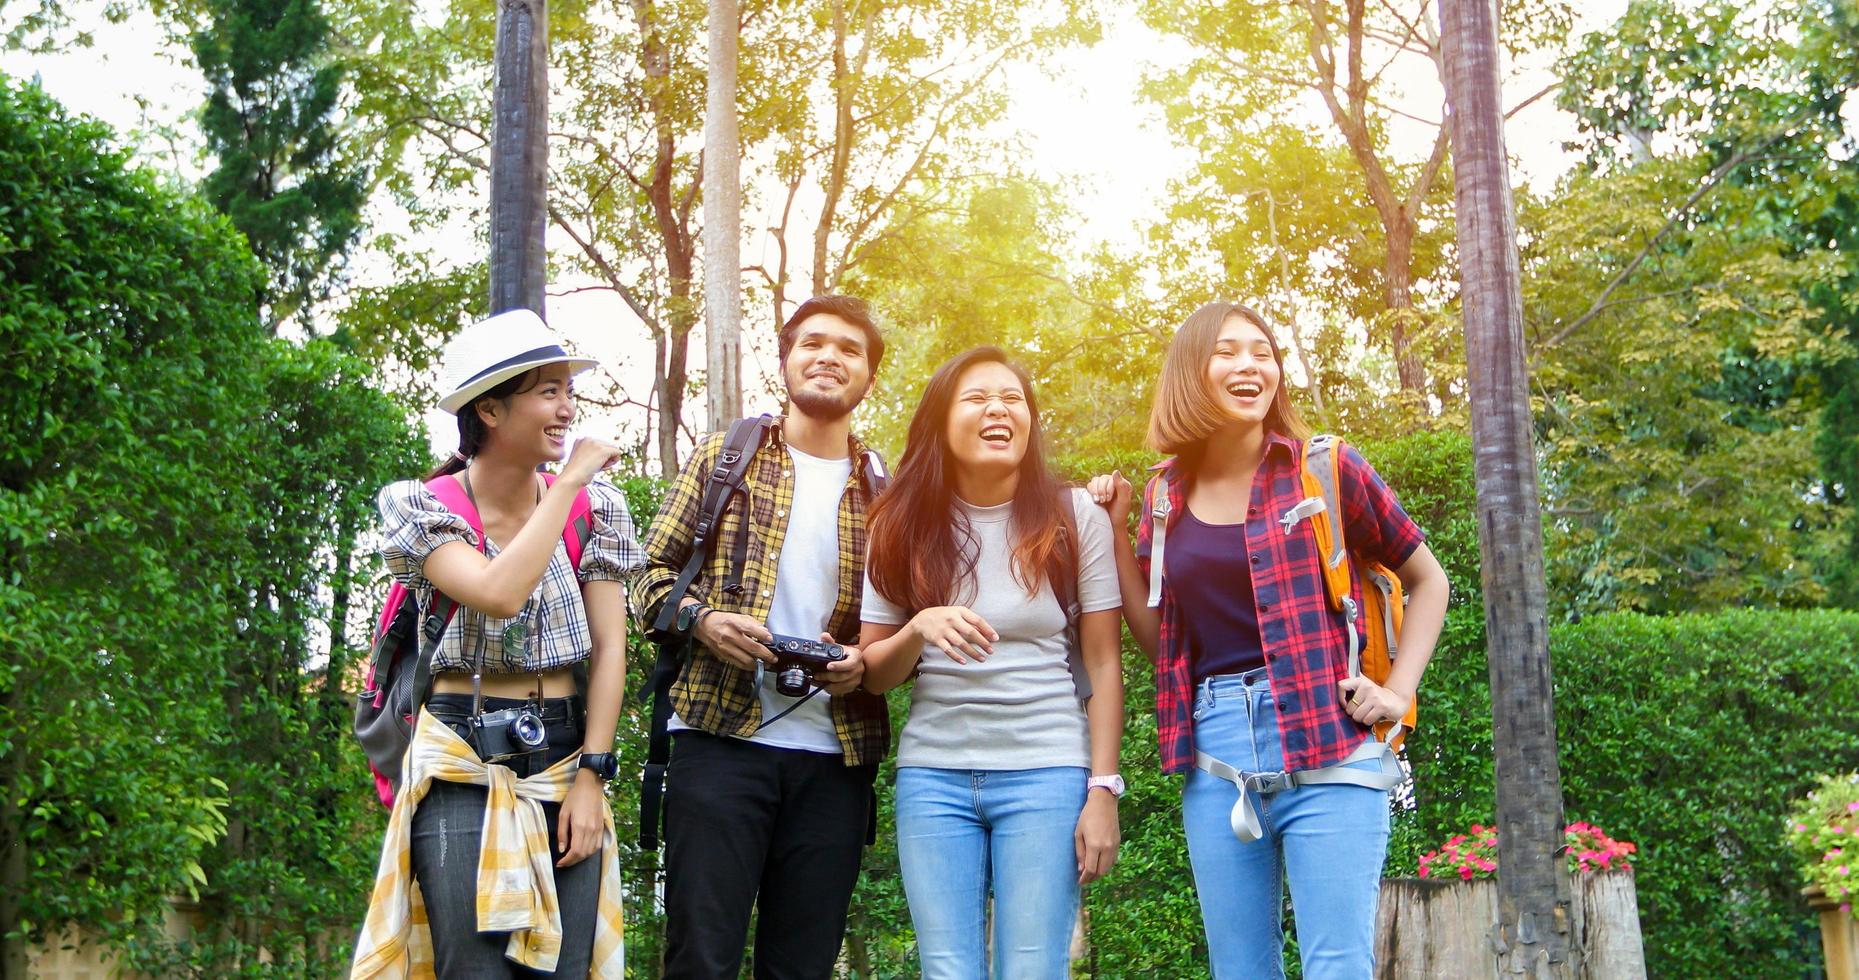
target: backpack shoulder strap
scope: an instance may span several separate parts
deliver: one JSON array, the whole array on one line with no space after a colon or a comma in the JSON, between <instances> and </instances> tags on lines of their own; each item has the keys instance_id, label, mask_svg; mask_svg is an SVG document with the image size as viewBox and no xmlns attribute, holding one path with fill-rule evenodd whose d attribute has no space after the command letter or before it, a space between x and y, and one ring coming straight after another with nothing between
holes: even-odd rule
<instances>
[{"instance_id":1,"label":"backpack shoulder strap","mask_svg":"<svg viewBox=\"0 0 1859 980\"><path fill-rule=\"evenodd\" d=\"M1158 472L1149 479L1144 492L1144 504L1149 507L1152 520L1148 606L1152 608L1160 608L1164 569L1164 557L1166 538L1171 509L1169 486L1165 473Z\"/></svg>"},{"instance_id":2,"label":"backpack shoulder strap","mask_svg":"<svg viewBox=\"0 0 1859 980\"><path fill-rule=\"evenodd\" d=\"M714 546L715 535L731 498L741 489L749 463L761 444L767 430L774 422L772 416L739 419L731 424L704 483L687 559L673 587L668 593L655 618L651 632L654 636L669 636L682 596L687 593Z\"/></svg>"},{"instance_id":3,"label":"backpack shoulder strap","mask_svg":"<svg viewBox=\"0 0 1859 980\"><path fill-rule=\"evenodd\" d=\"M424 703L431 687L431 664L445 630L460 607L460 603L435 587L430 605L421 621L413 691L416 705ZM425 485L446 508L464 519L477 536L476 548L482 553L487 550L487 542L481 515L455 475L446 474L427 481Z\"/></svg>"},{"instance_id":4,"label":"backpack shoulder strap","mask_svg":"<svg viewBox=\"0 0 1859 980\"><path fill-rule=\"evenodd\" d=\"M1316 537L1321 565L1332 608L1341 610L1350 594L1352 571L1345 539L1345 521L1339 487L1339 461L1343 441L1334 435L1322 434L1308 438L1302 449L1300 480L1307 501L1321 501L1309 516Z\"/></svg>"},{"instance_id":5,"label":"backpack shoulder strap","mask_svg":"<svg viewBox=\"0 0 1859 980\"><path fill-rule=\"evenodd\" d=\"M662 603L648 636L658 647L658 656L641 696L651 702L646 761L641 775L639 840L642 850L658 849L660 814L670 750L668 723L671 712L669 693L682 667L680 653L688 649L689 638L677 635L672 628L680 603L714 547L714 535L731 500L741 489L750 461L765 440L766 433L777 421L773 416L738 419L730 425L705 483L689 554L677 580Z\"/></svg>"},{"instance_id":6,"label":"backpack shoulder strap","mask_svg":"<svg viewBox=\"0 0 1859 980\"><path fill-rule=\"evenodd\" d=\"M591 539L593 514L590 491L585 487L578 490L571 504L569 514L562 535L567 554L578 578L581 578L581 561L587 542ZM543 477L546 485L552 486L557 478L556 474L544 473Z\"/></svg>"},{"instance_id":7,"label":"backpack shoulder strap","mask_svg":"<svg viewBox=\"0 0 1859 980\"><path fill-rule=\"evenodd\" d=\"M1068 487L1061 491L1062 497L1059 514L1062 527L1072 543L1075 568L1071 579L1050 582L1055 598L1065 613L1068 667L1072 677L1077 698L1081 701L1089 700L1093 693L1093 686L1084 665L1080 624L1083 615L1077 578L1082 574L1082 542L1076 517L1075 489Z\"/></svg>"},{"instance_id":8,"label":"backpack shoulder strap","mask_svg":"<svg viewBox=\"0 0 1859 980\"><path fill-rule=\"evenodd\" d=\"M874 497L883 492L888 485L889 477L885 462L881 454L868 446L864 451L866 484L869 494Z\"/></svg>"},{"instance_id":9,"label":"backpack shoulder strap","mask_svg":"<svg viewBox=\"0 0 1859 980\"><path fill-rule=\"evenodd\" d=\"M446 474L426 482L425 486L448 510L464 518L479 539L479 550L484 550L484 529L482 519L474 503L454 474Z\"/></svg>"}]
</instances>

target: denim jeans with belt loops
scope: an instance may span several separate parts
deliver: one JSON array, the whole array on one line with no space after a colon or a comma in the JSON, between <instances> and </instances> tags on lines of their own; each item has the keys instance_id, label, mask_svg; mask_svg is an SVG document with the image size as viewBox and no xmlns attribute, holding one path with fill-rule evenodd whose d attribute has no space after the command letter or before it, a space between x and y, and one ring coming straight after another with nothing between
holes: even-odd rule
<instances>
[{"instance_id":1,"label":"denim jeans with belt loops","mask_svg":"<svg viewBox=\"0 0 1859 980\"><path fill-rule=\"evenodd\" d=\"M1229 819L1239 791L1232 783L1196 768L1189 772L1183 797L1185 831L1215 978L1222 980L1282 979L1282 886L1288 879L1304 975L1307 980L1365 980L1372 975L1374 921L1389 830L1388 793L1348 784L1310 785L1263 794L1248 791L1264 832L1260 840L1243 844L1233 832ZM1246 772L1284 769L1277 713L1265 668L1244 673L1212 676L1197 684L1193 711L1195 748ZM1378 758L1353 765L1379 769Z\"/></svg>"},{"instance_id":2,"label":"denim jeans with belt loops","mask_svg":"<svg viewBox=\"0 0 1859 980\"><path fill-rule=\"evenodd\" d=\"M897 769L896 798L897 850L925 980L1063 980L1070 975L1069 950L1079 899L1078 868L1074 836L1087 794L1088 768L1062 766L1022 770L979 770L903 767ZM993 894L992 973L989 969L987 903Z\"/></svg>"},{"instance_id":3,"label":"denim jeans with belt loops","mask_svg":"<svg viewBox=\"0 0 1859 980\"><path fill-rule=\"evenodd\" d=\"M553 869L564 935L556 972L543 973L519 966L504 956L509 933L476 931L477 875L487 792L483 786L434 780L412 816L411 865L425 902L434 952L437 978L586 977L589 971L601 872L599 852L569 867ZM583 712L579 696L543 700L541 716L548 739L544 751L512 757L497 763L511 768L519 779L541 771L581 749ZM469 742L472 696L463 694L433 694L426 709ZM555 848L560 804L543 803L549 846ZM488 712L527 704L523 700L485 697L482 710Z\"/></svg>"}]
</instances>

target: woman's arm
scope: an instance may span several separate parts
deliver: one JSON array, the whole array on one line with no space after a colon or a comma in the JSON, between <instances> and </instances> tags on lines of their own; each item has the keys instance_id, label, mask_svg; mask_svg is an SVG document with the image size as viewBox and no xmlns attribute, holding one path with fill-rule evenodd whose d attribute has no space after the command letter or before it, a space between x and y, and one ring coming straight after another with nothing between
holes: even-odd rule
<instances>
[{"instance_id":1,"label":"woman's arm","mask_svg":"<svg viewBox=\"0 0 1859 980\"><path fill-rule=\"evenodd\" d=\"M491 618L506 619L517 615L535 590L562 535L575 495L589 484L595 475L621 453L617 447L602 440L585 438L578 441L564 470L542 498L515 538L492 559L463 541L450 541L434 549L425 559L421 574L445 595Z\"/></svg>"},{"instance_id":2,"label":"woman's arm","mask_svg":"<svg viewBox=\"0 0 1859 980\"><path fill-rule=\"evenodd\" d=\"M620 582L607 580L587 582L582 590L592 639L581 752L604 753L612 749L624 688L626 664L626 599ZM573 865L601 848L605 825L600 809L607 804L600 778L590 769L580 769L563 807L558 830L558 867Z\"/></svg>"},{"instance_id":3,"label":"woman's arm","mask_svg":"<svg viewBox=\"0 0 1859 980\"><path fill-rule=\"evenodd\" d=\"M865 658L864 688L871 693L883 693L908 678L921 657L925 642L939 649L955 663L964 664L970 660L983 661L992 653L991 643L1000 637L981 616L964 606L939 606L920 611L902 627L863 621L859 643Z\"/></svg>"},{"instance_id":4,"label":"woman's arm","mask_svg":"<svg viewBox=\"0 0 1859 980\"><path fill-rule=\"evenodd\" d=\"M1346 708L1356 721L1366 724L1402 719L1413 702L1423 674L1435 649L1443 624L1450 595L1449 581L1442 567L1423 542L1396 571L1408 598L1391 672L1385 684L1377 686L1363 677L1347 679L1341 683Z\"/></svg>"},{"instance_id":5,"label":"woman's arm","mask_svg":"<svg viewBox=\"0 0 1859 980\"><path fill-rule=\"evenodd\" d=\"M1147 605L1148 583L1127 531L1133 493L1132 485L1119 472L1093 477L1087 488L1093 499L1107 510L1111 525L1118 583L1122 601L1123 617L1140 649L1153 662L1159 652L1160 611Z\"/></svg>"},{"instance_id":6,"label":"woman's arm","mask_svg":"<svg viewBox=\"0 0 1859 980\"><path fill-rule=\"evenodd\" d=\"M1085 704L1090 750L1092 776L1118 774L1124 719L1124 696L1119 649L1120 633L1116 609L1083 614L1079 623L1079 638L1085 670L1091 682L1092 696ZM1114 864L1120 840L1116 796L1107 790L1090 789L1074 835L1081 884L1095 880L1108 872Z\"/></svg>"},{"instance_id":7,"label":"woman's arm","mask_svg":"<svg viewBox=\"0 0 1859 980\"><path fill-rule=\"evenodd\" d=\"M867 622L861 624L859 644L865 658L865 671L861 686L870 693L882 694L901 683L907 678L920 655L921 641L902 625Z\"/></svg>"}]
</instances>

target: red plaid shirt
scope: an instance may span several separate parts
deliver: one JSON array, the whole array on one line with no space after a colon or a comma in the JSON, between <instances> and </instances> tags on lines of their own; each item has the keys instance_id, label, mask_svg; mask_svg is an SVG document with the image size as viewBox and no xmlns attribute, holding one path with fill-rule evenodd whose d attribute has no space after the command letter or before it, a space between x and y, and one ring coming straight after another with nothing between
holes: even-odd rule
<instances>
[{"instance_id":1,"label":"red plaid shirt","mask_svg":"<svg viewBox=\"0 0 1859 980\"><path fill-rule=\"evenodd\" d=\"M1286 530L1280 518L1305 498L1299 479L1300 442L1268 432L1263 459L1253 484L1244 531L1251 553L1253 593L1287 769L1295 771L1327 767L1345 758L1368 732L1343 711L1337 686L1347 673L1347 631L1342 615L1328 608L1313 531L1305 520ZM1353 447L1345 445L1338 458L1345 538L1350 551L1398 569L1424 540L1424 533L1404 512L1390 489ZM1165 566L1161 605L1160 644L1156 660L1158 724L1163 771L1181 773L1193 766L1192 673L1185 621L1167 581ZM1186 511L1184 482L1176 458L1162 461L1144 493L1136 549L1144 577L1149 576L1155 488L1166 485L1169 504L1169 537L1186 532L1178 522ZM1361 603L1359 578L1353 589Z\"/></svg>"}]
</instances>

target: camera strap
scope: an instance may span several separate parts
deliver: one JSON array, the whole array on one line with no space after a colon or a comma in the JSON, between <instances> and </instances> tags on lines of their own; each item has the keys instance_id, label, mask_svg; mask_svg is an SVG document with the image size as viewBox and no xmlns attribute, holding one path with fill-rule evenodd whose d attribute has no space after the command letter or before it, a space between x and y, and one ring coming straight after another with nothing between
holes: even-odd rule
<instances>
[{"instance_id":1,"label":"camera strap","mask_svg":"<svg viewBox=\"0 0 1859 980\"><path fill-rule=\"evenodd\" d=\"M479 646L478 655L473 666L472 680L473 698L472 713L474 720L484 715L482 685L482 675L485 665L485 642ZM523 628L519 630L508 628L499 636L500 641L508 641L513 632L525 646L531 631L529 624L533 618L534 596L519 612L519 623ZM473 510L481 516L482 511L477 505L468 467L458 472L458 479ZM535 695L530 699L539 713L544 691L542 671L538 670L535 674ZM536 505L540 505L542 498L542 488L536 487ZM482 542L488 547L488 531L480 531ZM481 751L481 746L473 745L474 750Z\"/></svg>"},{"instance_id":2,"label":"camera strap","mask_svg":"<svg viewBox=\"0 0 1859 980\"><path fill-rule=\"evenodd\" d=\"M755 731L759 732L785 717L797 709L821 691L820 687L812 687L807 694L797 699L789 706L773 716L763 721L757 727ZM758 661L757 668L757 686L759 691L761 682L762 670L762 664Z\"/></svg>"}]
</instances>

